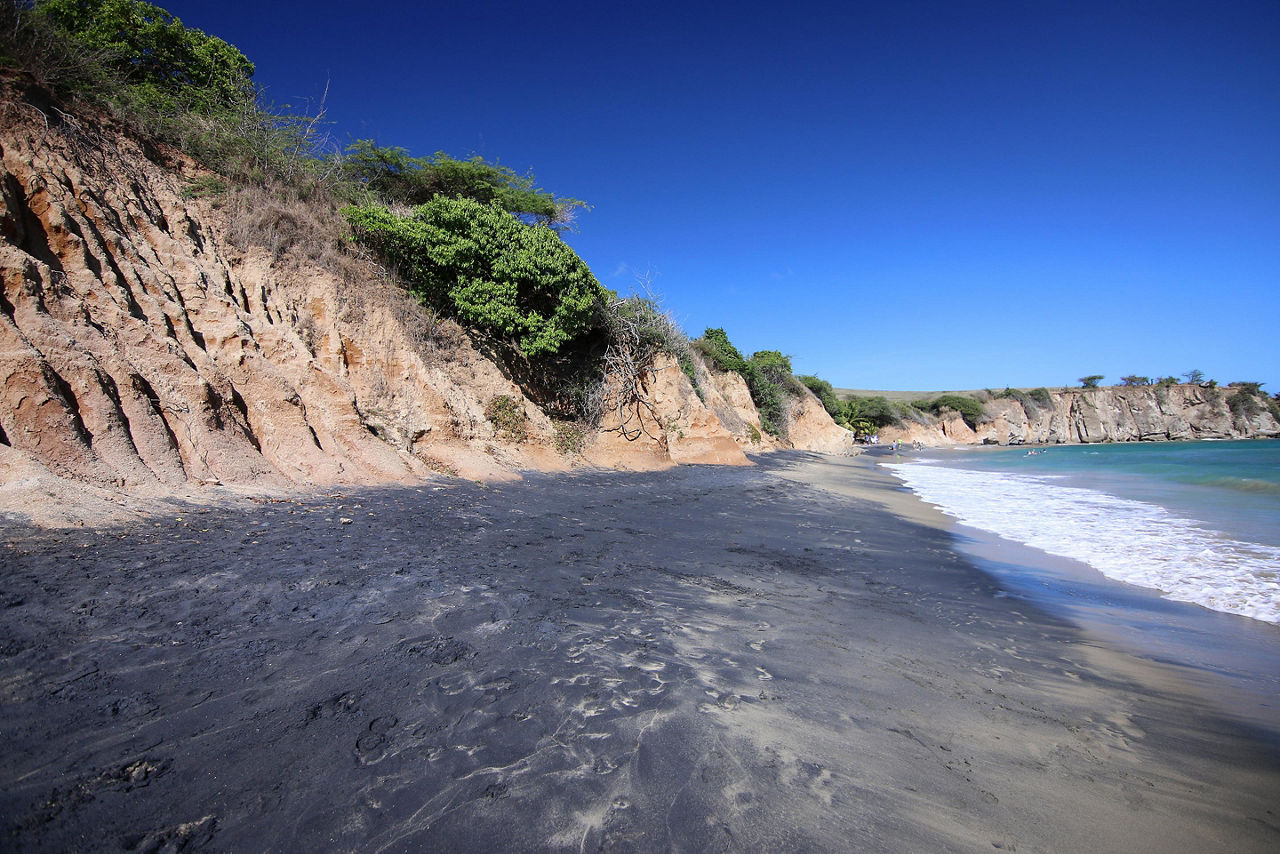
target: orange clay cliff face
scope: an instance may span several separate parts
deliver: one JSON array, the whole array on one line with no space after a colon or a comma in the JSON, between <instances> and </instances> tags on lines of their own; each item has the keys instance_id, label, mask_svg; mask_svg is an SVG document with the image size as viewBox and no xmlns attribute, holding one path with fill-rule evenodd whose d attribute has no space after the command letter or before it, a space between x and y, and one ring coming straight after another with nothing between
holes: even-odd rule
<instances>
[{"instance_id":1,"label":"orange clay cliff face","mask_svg":"<svg viewBox=\"0 0 1280 854\"><path fill-rule=\"evenodd\" d=\"M521 469L563 470L585 465L643 469L689 463L748 464L743 451L788 446L839 453L852 447L851 434L833 424L815 397L793 402L791 442L764 437L740 378L698 369L706 404L674 362L658 360L647 377L654 405L639 436L629 442L607 421L572 443L454 323L436 318L415 303L375 265L343 251L337 213L283 203L265 191L228 189L182 153L137 141L106 119L67 115L9 86L0 102L0 507L52 525L113 516L116 507L167 497L203 500L230 491L265 493L296 488L412 483L443 475L488 480L516 477ZM497 401L507 415L498 427L491 419Z\"/></svg>"}]
</instances>

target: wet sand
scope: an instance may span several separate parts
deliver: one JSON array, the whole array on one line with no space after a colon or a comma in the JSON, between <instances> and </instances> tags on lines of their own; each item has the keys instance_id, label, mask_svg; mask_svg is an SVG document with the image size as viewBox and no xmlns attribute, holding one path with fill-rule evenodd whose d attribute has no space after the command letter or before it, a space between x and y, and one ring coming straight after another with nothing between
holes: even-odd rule
<instances>
[{"instance_id":1,"label":"wet sand","mask_svg":"<svg viewBox=\"0 0 1280 854\"><path fill-rule=\"evenodd\" d=\"M1273 851L1280 847L1280 758L1263 735L1229 719L1170 673L1127 655L1005 591L959 552L930 512L861 462L784 453L748 469L686 467L654 474L537 475L495 489L464 483L196 508L123 529L42 532L9 527L0 532L0 847L9 850L442 850Z\"/></svg>"}]
</instances>

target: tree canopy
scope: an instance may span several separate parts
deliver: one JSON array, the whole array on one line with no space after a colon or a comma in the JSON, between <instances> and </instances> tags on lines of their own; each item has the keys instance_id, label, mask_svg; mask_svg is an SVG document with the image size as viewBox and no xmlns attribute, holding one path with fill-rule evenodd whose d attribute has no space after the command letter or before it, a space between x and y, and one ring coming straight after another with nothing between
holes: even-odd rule
<instances>
[{"instance_id":1,"label":"tree canopy","mask_svg":"<svg viewBox=\"0 0 1280 854\"><path fill-rule=\"evenodd\" d=\"M123 76L141 100L153 106L200 112L211 112L253 102L255 95L251 82L254 66L243 53L225 41L188 27L165 10L141 0L39 0L35 14L52 23L72 41L100 55L104 63Z\"/></svg>"}]
</instances>

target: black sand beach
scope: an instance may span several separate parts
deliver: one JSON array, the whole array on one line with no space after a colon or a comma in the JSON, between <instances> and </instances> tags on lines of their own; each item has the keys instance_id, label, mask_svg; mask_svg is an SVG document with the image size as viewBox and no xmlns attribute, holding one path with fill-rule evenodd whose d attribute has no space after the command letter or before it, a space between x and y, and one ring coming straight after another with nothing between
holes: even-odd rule
<instances>
[{"instance_id":1,"label":"black sand beach","mask_svg":"<svg viewBox=\"0 0 1280 854\"><path fill-rule=\"evenodd\" d=\"M0 539L0 733L0 847L6 850L419 851L429 850L1274 851L1280 848L1280 759L1265 735L1230 720L1169 673L1118 651L1004 591L958 552L910 499L871 478L840 495L812 484L855 478L869 463L783 453L751 469L688 467L652 474L537 475L499 488L460 483L190 509L128 529L43 532L7 527Z\"/></svg>"}]
</instances>

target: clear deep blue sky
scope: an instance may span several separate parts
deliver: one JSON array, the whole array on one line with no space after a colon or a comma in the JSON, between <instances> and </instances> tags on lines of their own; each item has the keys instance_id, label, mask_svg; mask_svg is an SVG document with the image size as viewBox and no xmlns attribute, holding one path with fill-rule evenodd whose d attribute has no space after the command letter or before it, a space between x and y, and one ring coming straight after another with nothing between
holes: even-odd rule
<instances>
[{"instance_id":1,"label":"clear deep blue sky","mask_svg":"<svg viewBox=\"0 0 1280 854\"><path fill-rule=\"evenodd\" d=\"M1157 376L1199 369L1222 382L1255 379L1280 392L1280 4L1275 0L1004 2L591 2L174 2L160 4L190 25L230 41L257 63L256 80L275 102L299 105L328 89L327 114L337 141L366 137L418 153L481 154L521 172L533 169L542 188L593 204L568 239L605 285L625 291L647 270L665 304L693 337L709 326L723 327L741 350L778 349L792 356L797 373L817 373L840 387L925 390L1070 384L1084 374Z\"/></svg>"}]
</instances>

